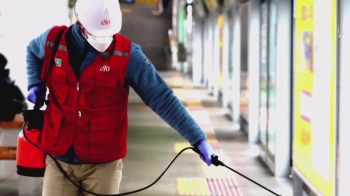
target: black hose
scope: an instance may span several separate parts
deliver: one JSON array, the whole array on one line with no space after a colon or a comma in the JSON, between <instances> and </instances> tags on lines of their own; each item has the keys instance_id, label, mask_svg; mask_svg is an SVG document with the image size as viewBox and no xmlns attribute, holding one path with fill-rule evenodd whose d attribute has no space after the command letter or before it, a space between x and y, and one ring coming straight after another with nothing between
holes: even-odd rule
<instances>
[{"instance_id":1,"label":"black hose","mask_svg":"<svg viewBox=\"0 0 350 196\"><path fill-rule=\"evenodd\" d=\"M189 149L191 149L194 147L186 147L180 151L170 163L167 167L155 181L149 185L143 188L138 189L133 191L117 194L98 194L87 190L79 186L77 183L70 179L66 172L63 169L57 160L51 155L49 155L55 162L59 169L64 175L67 179L77 187L78 187L83 191L93 195L100 196L115 196L128 195L132 194L145 190L149 188L158 182L165 173L170 167L180 154Z\"/></svg>"},{"instance_id":2,"label":"black hose","mask_svg":"<svg viewBox=\"0 0 350 196\"><path fill-rule=\"evenodd\" d=\"M191 147L187 147L183 149L173 158L173 159L170 163L157 179L154 182L147 186L133 191L117 194L100 194L89 191L85 189L80 185L75 182L69 177L60 164L52 155L48 154L47 155L51 157L54 161L61 172L64 176L66 178L73 184L81 190L90 194L98 196L117 196L128 195L136 193L147 189L157 183L170 167L177 158L185 151L190 149L194 151L199 154L201 154L201 153L197 148ZM218 156L213 156L212 159L212 164L216 166L222 166L227 168L259 186L277 196L281 196L260 184L231 168L226 165L218 159ZM29 140L26 136L25 125L28 123L24 123L22 128L23 130L23 134L27 141L29 142L36 147L40 149L36 144Z\"/></svg>"}]
</instances>

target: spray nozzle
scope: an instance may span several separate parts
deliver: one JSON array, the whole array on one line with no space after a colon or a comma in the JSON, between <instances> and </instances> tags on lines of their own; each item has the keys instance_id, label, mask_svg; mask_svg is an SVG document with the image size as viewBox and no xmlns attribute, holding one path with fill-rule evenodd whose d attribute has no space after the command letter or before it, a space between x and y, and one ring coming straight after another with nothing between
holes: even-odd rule
<instances>
[{"instance_id":1,"label":"spray nozzle","mask_svg":"<svg viewBox=\"0 0 350 196\"><path fill-rule=\"evenodd\" d=\"M211 163L216 166L220 166L218 165L224 166L224 163L223 163L219 160L217 155L212 155ZM198 154L204 157L204 156L199 150L197 147L193 147L192 150Z\"/></svg>"}]
</instances>

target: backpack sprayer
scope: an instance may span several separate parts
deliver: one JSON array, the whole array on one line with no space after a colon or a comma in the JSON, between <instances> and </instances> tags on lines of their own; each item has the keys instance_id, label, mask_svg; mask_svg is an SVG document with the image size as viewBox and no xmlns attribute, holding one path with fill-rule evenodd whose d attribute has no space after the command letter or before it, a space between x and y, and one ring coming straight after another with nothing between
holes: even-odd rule
<instances>
[{"instance_id":1,"label":"backpack sprayer","mask_svg":"<svg viewBox=\"0 0 350 196\"><path fill-rule=\"evenodd\" d=\"M36 103L33 110L25 110L23 113L24 119L24 123L21 131L18 136L17 143L17 153L16 157L17 167L17 174L24 176L33 177L44 177L45 170L46 166L45 161L46 155L50 156L54 161L64 176L73 184L81 190L93 195L100 196L117 196L133 194L144 190L149 188L159 181L159 180L165 173L170 167L173 163L178 157L183 152L190 149L201 155L203 154L196 148L192 147L187 147L181 150L174 158L167 167L155 181L149 185L143 188L128 192L124 193L116 194L100 194L89 191L83 188L69 177L57 160L53 156L42 151L38 145L36 144L38 140L43 127L44 113ZM218 159L218 156L212 156L212 164L216 166L223 166L245 178L259 186L275 195L279 196L278 194L272 191L226 165Z\"/></svg>"}]
</instances>

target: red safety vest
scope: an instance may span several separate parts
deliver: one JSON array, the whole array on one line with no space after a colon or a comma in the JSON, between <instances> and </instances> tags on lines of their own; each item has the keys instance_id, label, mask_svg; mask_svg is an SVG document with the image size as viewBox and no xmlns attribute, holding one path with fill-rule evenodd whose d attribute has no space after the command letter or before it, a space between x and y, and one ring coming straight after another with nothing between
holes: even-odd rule
<instances>
[{"instance_id":1,"label":"red safety vest","mask_svg":"<svg viewBox=\"0 0 350 196\"><path fill-rule=\"evenodd\" d=\"M89 162L107 162L117 160L125 157L126 153L126 141L128 125L128 120L127 109L129 90L125 85L126 73L130 57L131 41L124 37L118 34L114 35L114 41L105 53L99 53L94 61L84 69L78 80L68 60L69 53L66 42L65 36L69 29L66 26L54 27L50 32L46 41L44 63L41 77L44 82L47 73L49 73L46 85L49 89L49 93L48 97L49 103L45 111L45 115L44 126L39 139L40 147L47 153L56 156L62 156L73 144L77 155L81 160ZM50 74L50 60L54 44L59 31L65 28L61 41L55 56L55 61Z\"/></svg>"}]
</instances>

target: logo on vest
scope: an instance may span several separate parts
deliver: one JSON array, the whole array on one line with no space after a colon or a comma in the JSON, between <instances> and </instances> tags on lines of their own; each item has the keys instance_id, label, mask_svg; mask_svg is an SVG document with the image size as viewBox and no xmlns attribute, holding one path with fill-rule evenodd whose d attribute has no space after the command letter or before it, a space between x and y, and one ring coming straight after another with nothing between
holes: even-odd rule
<instances>
[{"instance_id":1,"label":"logo on vest","mask_svg":"<svg viewBox=\"0 0 350 196\"><path fill-rule=\"evenodd\" d=\"M104 25L109 25L110 24L110 20L106 19L103 19L105 20L101 21L101 25L106 26Z\"/></svg>"},{"instance_id":2,"label":"logo on vest","mask_svg":"<svg viewBox=\"0 0 350 196\"><path fill-rule=\"evenodd\" d=\"M61 67L62 61L63 60L59 58L55 58L55 64L57 67Z\"/></svg>"},{"instance_id":3,"label":"logo on vest","mask_svg":"<svg viewBox=\"0 0 350 196\"><path fill-rule=\"evenodd\" d=\"M105 65L101 67L100 70L100 71L104 72L108 72L110 69L111 68L107 65Z\"/></svg>"}]
</instances>

